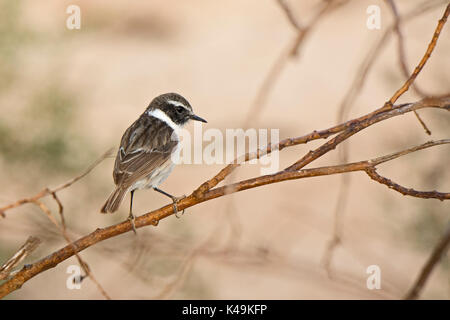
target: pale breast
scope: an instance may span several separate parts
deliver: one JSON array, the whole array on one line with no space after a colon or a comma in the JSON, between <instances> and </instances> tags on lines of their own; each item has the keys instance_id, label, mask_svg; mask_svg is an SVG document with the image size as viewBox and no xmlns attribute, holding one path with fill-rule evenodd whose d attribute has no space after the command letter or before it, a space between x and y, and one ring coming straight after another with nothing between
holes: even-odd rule
<instances>
[{"instance_id":1,"label":"pale breast","mask_svg":"<svg viewBox=\"0 0 450 320\"><path fill-rule=\"evenodd\" d=\"M180 155L181 144L179 142L174 149L172 153L170 158L164 163L160 166L154 169L151 174L144 178L136 182L132 185L131 190L140 189L145 189L150 188L157 187L166 180L174 168L176 163L179 163ZM174 138L179 141L178 134L174 133L177 135Z\"/></svg>"}]
</instances>

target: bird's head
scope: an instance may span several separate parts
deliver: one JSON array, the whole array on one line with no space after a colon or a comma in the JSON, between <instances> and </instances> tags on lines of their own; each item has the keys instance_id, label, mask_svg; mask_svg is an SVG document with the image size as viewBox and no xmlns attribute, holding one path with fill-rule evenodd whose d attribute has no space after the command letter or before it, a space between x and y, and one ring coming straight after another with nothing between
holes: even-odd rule
<instances>
[{"instance_id":1,"label":"bird's head","mask_svg":"<svg viewBox=\"0 0 450 320\"><path fill-rule=\"evenodd\" d=\"M194 114L191 106L187 100L183 97L176 93L168 93L157 96L152 101L145 112L155 114L160 112L156 110L159 110L163 113L174 123L178 126L182 126L192 119L193 120L200 121L206 123L207 121L200 117Z\"/></svg>"}]
</instances>

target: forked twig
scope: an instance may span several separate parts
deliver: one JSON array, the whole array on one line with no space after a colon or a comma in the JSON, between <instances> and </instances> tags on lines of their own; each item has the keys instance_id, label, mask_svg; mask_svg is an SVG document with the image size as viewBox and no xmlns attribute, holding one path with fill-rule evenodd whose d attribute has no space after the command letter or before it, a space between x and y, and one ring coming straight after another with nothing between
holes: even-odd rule
<instances>
[{"instance_id":1,"label":"forked twig","mask_svg":"<svg viewBox=\"0 0 450 320\"><path fill-rule=\"evenodd\" d=\"M11 276L13 276L16 272L12 270L30 254L38 247L41 242L39 238L32 236L31 235L15 254L4 263L0 268L0 280L4 280Z\"/></svg>"}]
</instances>

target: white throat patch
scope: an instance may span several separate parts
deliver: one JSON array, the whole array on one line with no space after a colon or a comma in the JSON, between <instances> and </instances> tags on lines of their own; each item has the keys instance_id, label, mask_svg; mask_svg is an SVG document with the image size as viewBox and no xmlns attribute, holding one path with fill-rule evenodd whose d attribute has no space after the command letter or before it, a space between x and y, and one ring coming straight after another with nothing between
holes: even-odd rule
<instances>
[{"instance_id":1,"label":"white throat patch","mask_svg":"<svg viewBox=\"0 0 450 320\"><path fill-rule=\"evenodd\" d=\"M150 110L146 113L150 116L152 116L164 122L171 127L174 131L177 131L182 127L172 121L164 112L159 109L152 109L154 110Z\"/></svg>"}]
</instances>

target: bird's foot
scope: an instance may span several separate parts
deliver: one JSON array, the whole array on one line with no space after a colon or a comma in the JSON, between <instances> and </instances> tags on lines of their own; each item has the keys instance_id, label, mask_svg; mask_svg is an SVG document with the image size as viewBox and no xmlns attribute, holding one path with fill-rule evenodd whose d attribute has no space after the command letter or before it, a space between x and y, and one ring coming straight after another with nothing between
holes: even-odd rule
<instances>
[{"instance_id":1,"label":"bird's foot","mask_svg":"<svg viewBox=\"0 0 450 320\"><path fill-rule=\"evenodd\" d=\"M130 215L129 215L127 220L129 220L131 224L132 228L133 231L136 236L137 234L137 233L135 225L135 217L131 212Z\"/></svg>"},{"instance_id":2,"label":"bird's foot","mask_svg":"<svg viewBox=\"0 0 450 320\"><path fill-rule=\"evenodd\" d=\"M177 197L173 196L172 198L173 202L173 205L175 217L179 219L181 217L177 215L178 211L177 204L177 202L187 197L185 196L187 195L182 195L184 196ZM185 211L185 209L184 208L181 214L183 215Z\"/></svg>"}]
</instances>

